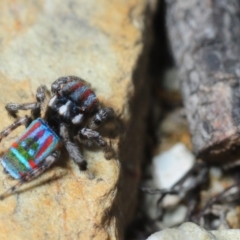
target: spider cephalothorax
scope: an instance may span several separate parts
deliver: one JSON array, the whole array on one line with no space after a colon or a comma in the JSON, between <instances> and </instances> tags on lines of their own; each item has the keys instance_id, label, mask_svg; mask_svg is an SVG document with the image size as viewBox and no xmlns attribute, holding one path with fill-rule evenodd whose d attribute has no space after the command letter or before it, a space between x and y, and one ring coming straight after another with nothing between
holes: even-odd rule
<instances>
[{"instance_id":1,"label":"spider cephalothorax","mask_svg":"<svg viewBox=\"0 0 240 240\"><path fill-rule=\"evenodd\" d=\"M70 156L79 166L81 170L86 170L86 162L83 158L78 146L75 141L76 137L83 145L90 146L94 143L107 150L107 143L95 129L103 122L114 115L113 108L100 108L98 99L88 83L78 77L70 76L67 77L62 77L53 82L51 90L52 96L48 104L45 112L41 113L42 106L44 102L46 94L46 90L45 86L41 86L37 89L36 98L37 102L24 104L10 103L6 105L6 109L11 116L17 119L15 122L0 133L0 141L20 125L25 125L28 127L21 136L12 145L8 151L2 158L2 163L4 170L14 178L20 180L17 184L2 195L0 195L0 199L4 198L7 192L12 192L23 183L37 177L53 164L59 157L61 149L60 147L63 143ZM20 118L17 114L19 110L31 110L31 116L25 116Z\"/></svg>"}]
</instances>

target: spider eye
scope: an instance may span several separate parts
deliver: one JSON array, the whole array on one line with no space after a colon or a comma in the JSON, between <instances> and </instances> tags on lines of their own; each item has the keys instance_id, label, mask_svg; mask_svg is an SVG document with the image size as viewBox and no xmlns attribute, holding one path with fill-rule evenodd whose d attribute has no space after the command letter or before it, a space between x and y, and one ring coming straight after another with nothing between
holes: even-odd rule
<instances>
[{"instance_id":1,"label":"spider eye","mask_svg":"<svg viewBox=\"0 0 240 240\"><path fill-rule=\"evenodd\" d=\"M103 122L99 119L94 119L94 123L97 125L99 125Z\"/></svg>"}]
</instances>

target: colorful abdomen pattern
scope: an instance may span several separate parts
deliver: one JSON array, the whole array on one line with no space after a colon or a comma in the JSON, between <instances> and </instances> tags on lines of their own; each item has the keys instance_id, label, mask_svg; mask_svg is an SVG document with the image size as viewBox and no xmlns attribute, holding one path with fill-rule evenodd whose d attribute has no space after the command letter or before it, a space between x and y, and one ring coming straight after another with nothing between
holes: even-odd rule
<instances>
[{"instance_id":1,"label":"colorful abdomen pattern","mask_svg":"<svg viewBox=\"0 0 240 240\"><path fill-rule=\"evenodd\" d=\"M88 111L90 112L95 109L98 105L98 100L95 94L88 86L84 85L84 83L80 82L72 82L65 84L65 85L61 90L61 95L66 96L71 100L77 104L82 111Z\"/></svg>"},{"instance_id":2,"label":"colorful abdomen pattern","mask_svg":"<svg viewBox=\"0 0 240 240\"><path fill-rule=\"evenodd\" d=\"M14 142L8 151L3 157L1 162L3 166L6 170L12 177L16 179L20 179L24 174L32 170L41 164L41 160L42 161L54 150L59 147L60 140L58 136L54 133L46 123L46 122L39 118L31 123L30 125L23 133L16 142Z\"/></svg>"}]
</instances>

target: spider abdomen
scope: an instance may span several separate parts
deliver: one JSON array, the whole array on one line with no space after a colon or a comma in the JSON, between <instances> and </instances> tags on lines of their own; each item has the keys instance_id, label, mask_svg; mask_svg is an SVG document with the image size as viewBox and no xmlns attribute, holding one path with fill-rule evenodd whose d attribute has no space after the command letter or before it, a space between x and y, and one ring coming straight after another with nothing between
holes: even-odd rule
<instances>
[{"instance_id":1,"label":"spider abdomen","mask_svg":"<svg viewBox=\"0 0 240 240\"><path fill-rule=\"evenodd\" d=\"M59 93L60 95L65 97L76 103L80 111L87 112L91 112L97 108L99 103L97 98L95 94L88 86L83 83L85 82L77 81L75 82L70 82L65 84L62 88Z\"/></svg>"},{"instance_id":2,"label":"spider abdomen","mask_svg":"<svg viewBox=\"0 0 240 240\"><path fill-rule=\"evenodd\" d=\"M60 141L59 137L55 134L47 124L40 117L38 119L32 122L30 126L26 129L16 142L14 142L6 154L2 158L2 164L5 169L13 178L17 179L21 179L22 176L28 172L39 166L43 159L44 159L51 153L58 148Z\"/></svg>"}]
</instances>

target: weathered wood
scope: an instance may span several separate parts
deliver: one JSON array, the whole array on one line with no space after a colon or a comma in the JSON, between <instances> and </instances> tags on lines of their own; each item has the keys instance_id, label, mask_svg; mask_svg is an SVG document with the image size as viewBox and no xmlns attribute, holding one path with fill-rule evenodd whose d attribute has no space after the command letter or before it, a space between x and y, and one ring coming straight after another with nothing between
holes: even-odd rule
<instances>
[{"instance_id":1,"label":"weathered wood","mask_svg":"<svg viewBox=\"0 0 240 240\"><path fill-rule=\"evenodd\" d=\"M194 148L197 155L205 160L217 162L239 159L240 153L240 89L239 83L240 73L240 8L238 0L174 0L166 0L167 4L167 28L172 51L179 70L179 75L187 116L190 126Z\"/></svg>"}]
</instances>

